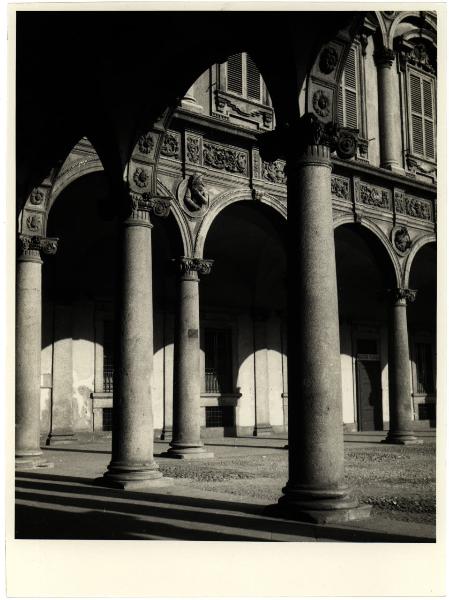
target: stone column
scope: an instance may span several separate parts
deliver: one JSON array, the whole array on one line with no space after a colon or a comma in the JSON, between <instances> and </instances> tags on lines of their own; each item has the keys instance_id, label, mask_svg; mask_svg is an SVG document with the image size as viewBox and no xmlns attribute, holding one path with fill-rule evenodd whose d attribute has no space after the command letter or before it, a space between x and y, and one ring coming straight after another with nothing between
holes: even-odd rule
<instances>
[{"instance_id":1,"label":"stone column","mask_svg":"<svg viewBox=\"0 0 449 600\"><path fill-rule=\"evenodd\" d=\"M43 459L40 447L40 401L42 318L41 268L42 264L40 253L54 254L57 249L57 239L19 235L19 251L16 276L16 361L15 368L16 390L15 419L15 458L16 468L52 467L52 464Z\"/></svg>"},{"instance_id":2,"label":"stone column","mask_svg":"<svg viewBox=\"0 0 449 600\"><path fill-rule=\"evenodd\" d=\"M396 126L396 122L399 117L399 107L393 85L393 79L394 73L392 67L394 61L395 55L394 51L388 48L383 48L375 53L375 61L377 66L378 78L379 125L380 137L380 167L391 170L400 170L401 166L399 143L395 133Z\"/></svg>"},{"instance_id":3,"label":"stone column","mask_svg":"<svg viewBox=\"0 0 449 600\"><path fill-rule=\"evenodd\" d=\"M255 425L253 435L259 437L270 436L272 432L272 427L270 423L268 388L269 387L268 376L268 362L266 338L266 320L262 314L253 313L253 333L254 355L254 378L255 400Z\"/></svg>"},{"instance_id":4,"label":"stone column","mask_svg":"<svg viewBox=\"0 0 449 600\"><path fill-rule=\"evenodd\" d=\"M288 181L288 335L289 451L289 479L275 510L290 518L315 522L335 522L367 517L371 507L361 507L344 482L344 466L338 302L331 190L331 173L330 144L334 145L336 126L326 126L306 114L288 137L287 171Z\"/></svg>"},{"instance_id":5,"label":"stone column","mask_svg":"<svg viewBox=\"0 0 449 600\"><path fill-rule=\"evenodd\" d=\"M98 482L104 485L126 489L134 489L160 484L161 473L153 457L152 375L153 357L152 257L150 212L162 217L169 214L169 199L151 197L147 195L131 194L132 208L128 217L124 220L121 233L121 256L119 292L117 300L116 327L115 335L112 458L107 471Z\"/></svg>"},{"instance_id":6,"label":"stone column","mask_svg":"<svg viewBox=\"0 0 449 600\"><path fill-rule=\"evenodd\" d=\"M385 442L390 443L407 445L423 443L414 435L413 428L410 373L410 362L407 319L407 302L413 302L416 296L416 291L408 289L398 288L391 291L388 362L390 427Z\"/></svg>"},{"instance_id":7,"label":"stone column","mask_svg":"<svg viewBox=\"0 0 449 600\"><path fill-rule=\"evenodd\" d=\"M177 309L175 324L174 371L173 406L173 437L168 451L164 455L168 457L186 459L201 459L213 457L213 453L206 451L200 437L200 407L201 385L200 359L199 316L199 275L205 275L210 273L213 261L195 258L182 257L178 262L179 270Z\"/></svg>"}]
</instances>

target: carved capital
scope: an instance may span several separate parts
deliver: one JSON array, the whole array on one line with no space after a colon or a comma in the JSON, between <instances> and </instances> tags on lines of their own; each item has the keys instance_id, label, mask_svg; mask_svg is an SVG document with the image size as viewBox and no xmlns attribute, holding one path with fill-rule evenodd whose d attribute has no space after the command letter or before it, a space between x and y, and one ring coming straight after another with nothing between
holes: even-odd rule
<instances>
[{"instance_id":1,"label":"carved capital","mask_svg":"<svg viewBox=\"0 0 449 600\"><path fill-rule=\"evenodd\" d=\"M181 275L184 276L196 278L198 274L199 275L206 275L210 274L214 261L205 259L186 257L181 257L178 259L173 259Z\"/></svg>"},{"instance_id":2,"label":"carved capital","mask_svg":"<svg viewBox=\"0 0 449 600\"><path fill-rule=\"evenodd\" d=\"M41 252L50 255L54 255L57 250L58 238L47 238L39 236L31 236L23 234L19 234L18 237L17 249L18 255L18 259L22 261L30 261L41 262Z\"/></svg>"},{"instance_id":3,"label":"carved capital","mask_svg":"<svg viewBox=\"0 0 449 600\"><path fill-rule=\"evenodd\" d=\"M390 68L393 63L395 58L395 54L394 50L386 47L382 47L375 51L374 55L374 59L377 66Z\"/></svg>"},{"instance_id":4,"label":"carved capital","mask_svg":"<svg viewBox=\"0 0 449 600\"><path fill-rule=\"evenodd\" d=\"M159 217L167 217L170 211L170 197L154 196L148 193L139 194L132 192L129 193L131 213L129 219L133 222L140 222L148 226L151 226L150 215L153 214Z\"/></svg>"},{"instance_id":5,"label":"carved capital","mask_svg":"<svg viewBox=\"0 0 449 600\"><path fill-rule=\"evenodd\" d=\"M348 159L356 154L358 139L358 130L343 128L334 122L325 123L311 113L307 113L292 123L287 123L273 131L260 136L260 153L263 160L271 163L280 158L306 156L310 154L324 157L335 150L340 158ZM327 148L327 151L317 149L317 147Z\"/></svg>"},{"instance_id":6,"label":"carved capital","mask_svg":"<svg viewBox=\"0 0 449 600\"><path fill-rule=\"evenodd\" d=\"M404 305L414 302L415 298L416 298L417 290L413 290L405 288L396 288L389 290L389 295L392 302L396 305Z\"/></svg>"}]
</instances>

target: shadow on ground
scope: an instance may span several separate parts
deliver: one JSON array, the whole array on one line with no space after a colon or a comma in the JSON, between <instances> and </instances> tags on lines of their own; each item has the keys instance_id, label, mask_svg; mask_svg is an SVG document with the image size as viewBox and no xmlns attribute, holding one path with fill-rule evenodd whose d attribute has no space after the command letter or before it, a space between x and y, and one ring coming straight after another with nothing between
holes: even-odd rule
<instances>
[{"instance_id":1,"label":"shadow on ground","mask_svg":"<svg viewBox=\"0 0 449 600\"><path fill-rule=\"evenodd\" d=\"M149 539L215 541L315 541L386 542L432 542L430 538L384 532L374 531L359 525L354 530L348 526L329 526L315 525L267 517L263 515L264 505L236 502L211 498L187 496L188 490L183 490L178 486L156 492L145 491L133 492L104 488L93 485L91 479L44 473L16 472L16 518L15 525L16 537L22 539L95 539L118 540Z\"/></svg>"}]
</instances>

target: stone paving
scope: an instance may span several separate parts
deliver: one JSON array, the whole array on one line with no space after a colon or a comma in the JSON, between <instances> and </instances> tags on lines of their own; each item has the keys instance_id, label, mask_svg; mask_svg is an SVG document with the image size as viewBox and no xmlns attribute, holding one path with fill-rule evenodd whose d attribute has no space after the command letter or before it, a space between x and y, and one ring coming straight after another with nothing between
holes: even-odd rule
<instances>
[{"instance_id":1,"label":"stone paving","mask_svg":"<svg viewBox=\"0 0 449 600\"><path fill-rule=\"evenodd\" d=\"M54 463L53 468L16 472L16 537L38 539L87 539L253 541L344 541L367 542L435 542L435 526L428 524L404 523L375 517L368 520L338 525L313 525L265 516L263 512L265 505L239 499L232 495L195 489L184 481L172 480L165 485L131 492L104 488L94 484L95 478L103 474L110 459L110 439L93 440L44 449L45 457ZM285 438L226 438L206 442L216 457L237 456L285 452ZM161 465L168 461L172 464L174 459L158 458L159 454L168 448L168 443L155 441L155 456ZM371 443L360 439L358 443Z\"/></svg>"}]
</instances>

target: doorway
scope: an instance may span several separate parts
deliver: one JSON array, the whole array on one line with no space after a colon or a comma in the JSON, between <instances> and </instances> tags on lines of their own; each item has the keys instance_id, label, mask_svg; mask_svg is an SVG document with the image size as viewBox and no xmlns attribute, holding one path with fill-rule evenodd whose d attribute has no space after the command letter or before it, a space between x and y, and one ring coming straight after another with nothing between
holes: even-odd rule
<instances>
[{"instance_id":1,"label":"doorway","mask_svg":"<svg viewBox=\"0 0 449 600\"><path fill-rule=\"evenodd\" d=\"M359 339L357 342L357 357L356 362L358 425L358 431L379 431L383 430L382 409L381 374L380 359L378 351L378 344L376 339Z\"/></svg>"}]
</instances>

